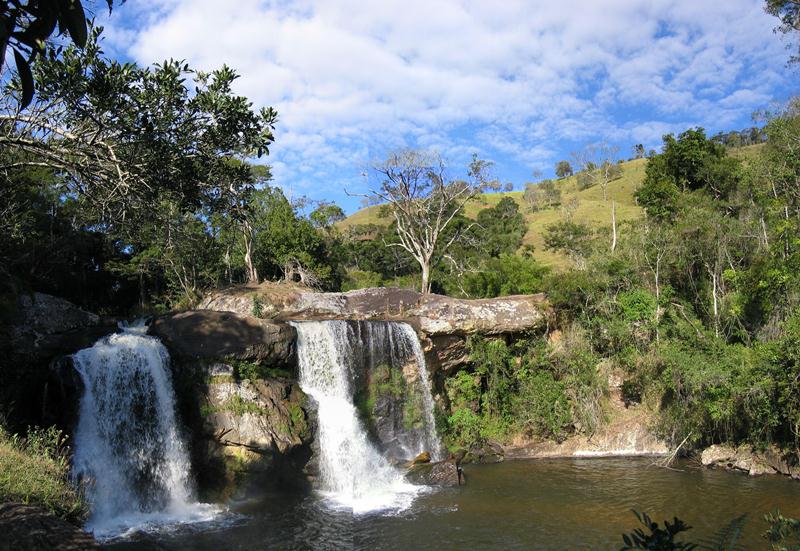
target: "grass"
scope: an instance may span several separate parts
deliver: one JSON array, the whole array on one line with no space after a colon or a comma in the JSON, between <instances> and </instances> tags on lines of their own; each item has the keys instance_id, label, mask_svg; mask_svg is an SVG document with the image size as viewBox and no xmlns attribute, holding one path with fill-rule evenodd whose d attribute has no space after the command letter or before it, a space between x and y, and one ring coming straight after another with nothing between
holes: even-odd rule
<instances>
[{"instance_id":1,"label":"grass","mask_svg":"<svg viewBox=\"0 0 800 551\"><path fill-rule=\"evenodd\" d=\"M81 492L71 483L68 451L63 434L54 428L30 431L27 438L8 434L0 427L0 501L11 501L42 506L57 516L77 524L84 519L89 510Z\"/></svg>"},{"instance_id":2,"label":"grass","mask_svg":"<svg viewBox=\"0 0 800 551\"><path fill-rule=\"evenodd\" d=\"M611 211L612 199L616 204L617 232L625 231L624 223L634 221L643 217L643 211L636 203L634 194L644 179L647 159L637 159L621 163L622 177L608 184L607 200L603 199L602 189L598 185L579 191L575 175L556 181L561 193L561 206L577 200L577 207L572 218L576 222L585 224L599 232L611 232ZM540 262L557 270L565 269L571 266L571 260L563 254L545 250L543 236L547 226L563 219L562 208L558 206L533 212L525 205L522 191L507 192L482 194L465 206L465 215L473 219L481 209L494 207L503 197L511 197L517 202L528 224L528 231L524 238L522 246L531 245L535 248L533 255ZM389 217L380 217L381 206L370 206L358 211L337 225L341 230L360 225L389 225ZM729 150L731 155L746 161L754 156L763 148L763 144Z\"/></svg>"},{"instance_id":3,"label":"grass","mask_svg":"<svg viewBox=\"0 0 800 551\"><path fill-rule=\"evenodd\" d=\"M608 201L603 200L601 187L597 186L584 190L578 190L575 176L558 180L557 184L562 192L561 205L577 200L578 205L573 218L577 222L582 222L596 229L608 227L610 232L611 218L611 199L616 202L616 212L618 224L641 217L643 212L635 203L633 195L643 178L646 160L642 159L623 163L623 174L621 178L610 183L608 187ZM531 212L525 203L522 191L482 194L465 206L465 215L474 219L480 210L493 207L504 197L511 197L517 202L528 223L528 231L523 241L523 246L531 244L534 248L534 257L541 262L557 269L569 267L571 261L563 254L545 250L543 236L546 226L560 220L563 215L560 207L556 206L548 209ZM339 227L343 230L358 225L387 225L390 219L380 216L380 206L370 206L355 213L340 223Z\"/></svg>"}]
</instances>

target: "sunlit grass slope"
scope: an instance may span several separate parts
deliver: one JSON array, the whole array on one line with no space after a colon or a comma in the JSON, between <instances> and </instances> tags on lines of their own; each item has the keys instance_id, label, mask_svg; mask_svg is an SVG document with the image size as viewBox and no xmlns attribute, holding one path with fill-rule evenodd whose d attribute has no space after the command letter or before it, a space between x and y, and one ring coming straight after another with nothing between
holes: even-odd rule
<instances>
[{"instance_id":1,"label":"sunlit grass slope","mask_svg":"<svg viewBox=\"0 0 800 551\"><path fill-rule=\"evenodd\" d=\"M573 176L556 181L561 193L561 205L533 212L525 204L522 191L483 194L465 206L465 214L473 219L481 209L493 207L504 197L512 197L518 204L528 223L528 231L524 238L523 245L533 245L535 258L545 264L558 269L568 267L571 261L562 254L545 250L543 235L547 226L564 219L563 206L577 202L573 217L574 222L584 223L597 231L610 234L612 219L612 200L615 204L618 231L625 231L624 223L643 217L643 210L636 204L634 193L644 179L647 159L638 159L621 163L622 177L608 184L606 201L599 185L580 191L577 186L577 178ZM339 227L343 230L354 226L372 224L382 225L390 222L389 218L380 216L381 206L370 206L355 213L340 223ZM763 146L756 145L732 150L732 155L745 160L754 156Z\"/></svg>"}]
</instances>

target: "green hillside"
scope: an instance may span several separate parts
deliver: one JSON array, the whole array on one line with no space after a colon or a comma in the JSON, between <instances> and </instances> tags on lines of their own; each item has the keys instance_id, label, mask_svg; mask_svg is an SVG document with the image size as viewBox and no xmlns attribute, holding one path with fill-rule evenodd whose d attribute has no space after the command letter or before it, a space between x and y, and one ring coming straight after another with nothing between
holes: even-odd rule
<instances>
[{"instance_id":1,"label":"green hillside","mask_svg":"<svg viewBox=\"0 0 800 551\"><path fill-rule=\"evenodd\" d=\"M596 186L582 190L578 190L576 175L555 181L561 190L561 206L577 200L574 220L588 225L596 230L610 232L612 200L616 203L616 213L618 228L624 231L623 224L641 217L643 213L642 209L636 205L634 194L644 178L647 159L637 159L621 163L622 177L608 184L608 199L604 201L601 186ZM545 264L555 268L564 268L569 266L570 262L566 256L560 253L545 250L543 236L545 227L560 220L563 216L562 208L558 206L533 212L525 204L522 191L484 194L467 204L465 212L468 217L474 218L481 209L493 207L504 197L509 196L517 202L529 225L528 231L522 245L533 245L535 258ZM386 217L381 217L381 206L371 206L358 211L337 225L342 231L354 226L371 224L380 225L388 224L390 220ZM755 145L731 150L731 155L745 160L752 157L763 145Z\"/></svg>"},{"instance_id":2,"label":"green hillside","mask_svg":"<svg viewBox=\"0 0 800 551\"><path fill-rule=\"evenodd\" d=\"M623 173L622 177L610 183L608 189L608 201L603 201L602 190L599 186L583 190L577 190L576 176L569 177L556 182L562 192L561 203L566 204L576 200L578 204L573 220L587 224L594 228L610 228L611 220L611 204L612 198L616 203L618 224L641 216L642 211L635 203L633 194L643 178L646 160L641 159L622 163ZM544 249L543 233L546 226L558 221L563 215L559 206L532 212L524 202L522 190L512 192L483 194L466 206L466 215L473 219L481 209L495 206L503 197L510 196L517 202L529 225L523 245L534 245L534 257L546 264L555 267L566 267L570 261L563 255ZM372 224L380 225L389 223L389 219L380 215L381 206L370 206L355 213L340 223L339 227L344 230L354 226Z\"/></svg>"}]
</instances>

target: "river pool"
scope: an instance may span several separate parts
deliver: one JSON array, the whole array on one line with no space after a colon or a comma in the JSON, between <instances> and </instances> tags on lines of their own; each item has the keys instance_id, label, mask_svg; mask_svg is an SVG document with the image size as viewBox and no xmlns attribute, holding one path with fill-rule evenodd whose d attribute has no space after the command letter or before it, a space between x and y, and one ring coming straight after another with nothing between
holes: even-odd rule
<instances>
[{"instance_id":1,"label":"river pool","mask_svg":"<svg viewBox=\"0 0 800 551\"><path fill-rule=\"evenodd\" d=\"M572 459L515 461L492 465L466 465L467 486L439 489L420 494L408 508L400 512L357 515L333 508L317 495L268 494L256 500L231 504L230 510L211 523L191 525L153 533L139 533L107 544L111 550L127 550L361 550L502 550L517 549L550 550L585 549L616 550L622 546L621 534L638 526L631 509L647 512L659 522L676 515L693 527L686 538L696 541L713 536L720 528L743 513L748 515L741 544L747 549L768 549L767 542L759 537L766 527L762 515L777 508L787 516L800 517L800 483L779 477L752 478L742 474L708 470L688 461L675 463L673 470L652 466L652 458L628 458L624 459Z\"/></svg>"}]
</instances>

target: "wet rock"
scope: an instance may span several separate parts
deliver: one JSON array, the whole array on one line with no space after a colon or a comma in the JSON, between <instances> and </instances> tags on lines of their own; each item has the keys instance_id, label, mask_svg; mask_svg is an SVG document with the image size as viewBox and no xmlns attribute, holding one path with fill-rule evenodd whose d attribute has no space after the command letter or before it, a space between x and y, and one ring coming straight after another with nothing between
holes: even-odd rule
<instances>
[{"instance_id":1,"label":"wet rock","mask_svg":"<svg viewBox=\"0 0 800 551\"><path fill-rule=\"evenodd\" d=\"M165 315L155 319L149 327L149 334L159 337L173 356L196 359L223 358L264 361L274 365L288 365L293 362L296 333L295 329L286 323L259 319L249 316L227 312L204 310L195 310Z\"/></svg>"},{"instance_id":2,"label":"wet rock","mask_svg":"<svg viewBox=\"0 0 800 551\"><path fill-rule=\"evenodd\" d=\"M701 461L704 466L714 468L721 468L745 472L752 476L758 476L768 474L780 474L800 479L800 468L798 468L796 455L783 453L776 448L768 448L764 450L755 450L748 446L713 445L702 451Z\"/></svg>"},{"instance_id":3,"label":"wet rock","mask_svg":"<svg viewBox=\"0 0 800 551\"><path fill-rule=\"evenodd\" d=\"M432 463L419 463L412 466L405 475L407 480L413 484L420 485L447 487L457 486L464 483L463 473L460 473L460 468L455 461L450 460Z\"/></svg>"},{"instance_id":4,"label":"wet rock","mask_svg":"<svg viewBox=\"0 0 800 551\"><path fill-rule=\"evenodd\" d=\"M415 465L425 463L430 463L431 459L430 452L424 451L415 457L412 461L412 465Z\"/></svg>"},{"instance_id":5,"label":"wet rock","mask_svg":"<svg viewBox=\"0 0 800 551\"><path fill-rule=\"evenodd\" d=\"M498 463L504 461L505 457L505 453L504 449L500 444L493 442L488 442L481 447L473 450L471 450L465 454L463 461L466 463L478 463L485 464Z\"/></svg>"},{"instance_id":6,"label":"wet rock","mask_svg":"<svg viewBox=\"0 0 800 551\"><path fill-rule=\"evenodd\" d=\"M102 549L91 535L71 524L54 516L41 507L16 503L1 503L0 508L0 533L4 534L0 540L0 551L15 551L19 550L34 551L82 551L97 550Z\"/></svg>"}]
</instances>

